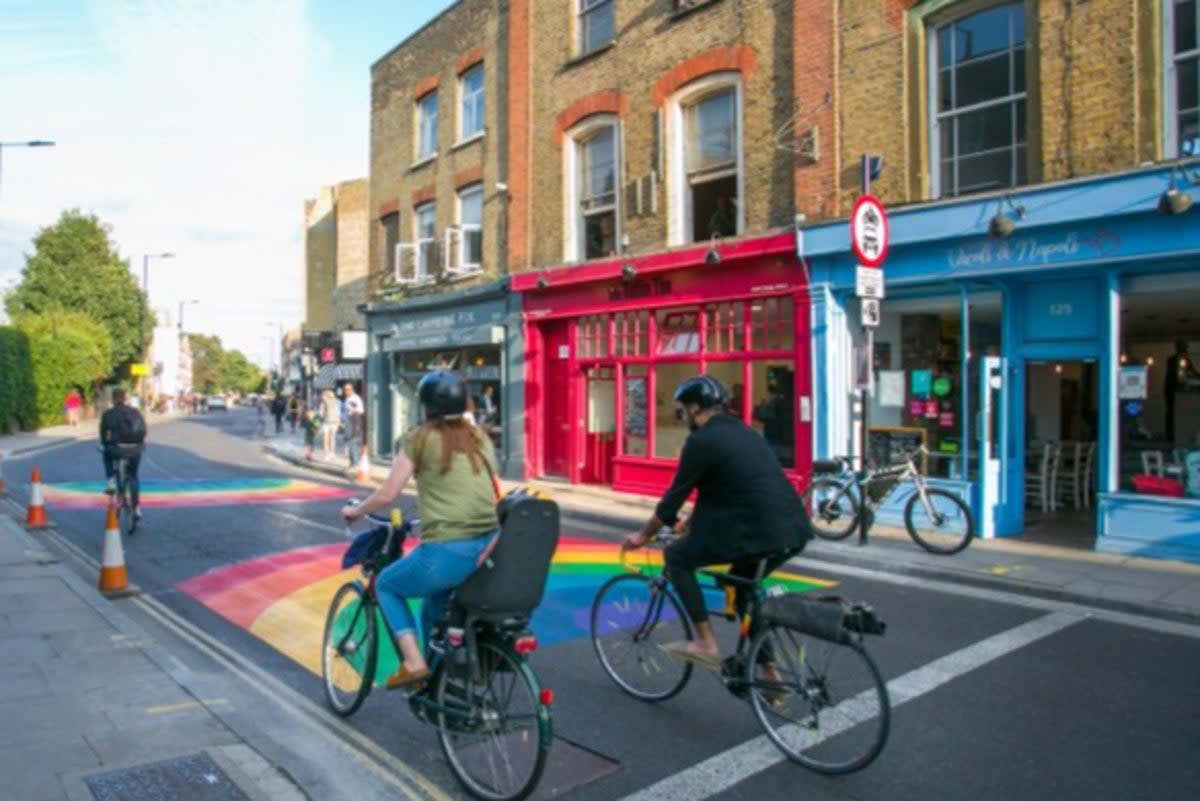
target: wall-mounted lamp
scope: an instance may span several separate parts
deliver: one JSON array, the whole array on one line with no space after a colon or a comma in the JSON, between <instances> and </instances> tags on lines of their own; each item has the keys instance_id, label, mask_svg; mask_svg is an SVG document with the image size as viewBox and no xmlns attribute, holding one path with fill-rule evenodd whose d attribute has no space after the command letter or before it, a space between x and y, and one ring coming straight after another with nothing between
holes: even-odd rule
<instances>
[{"instance_id":1,"label":"wall-mounted lamp","mask_svg":"<svg viewBox=\"0 0 1200 801\"><path fill-rule=\"evenodd\" d=\"M1193 204L1193 199L1189 192L1176 189L1176 173L1178 172L1184 182L1192 185L1196 185L1197 177L1188 175L1180 165L1172 165L1170 170L1168 187L1160 198L1159 207L1160 212L1176 216L1187 212Z\"/></svg>"},{"instance_id":2,"label":"wall-mounted lamp","mask_svg":"<svg viewBox=\"0 0 1200 801\"><path fill-rule=\"evenodd\" d=\"M720 234L714 233L710 240L710 247L705 257L705 263L712 265L721 263L722 257L717 248L720 238Z\"/></svg>"},{"instance_id":3,"label":"wall-mounted lamp","mask_svg":"<svg viewBox=\"0 0 1200 801\"><path fill-rule=\"evenodd\" d=\"M537 279L536 286L539 290L543 290L549 287L549 280L545 276L541 276Z\"/></svg>"},{"instance_id":4,"label":"wall-mounted lamp","mask_svg":"<svg viewBox=\"0 0 1200 801\"><path fill-rule=\"evenodd\" d=\"M1013 219L1005 213L1004 207L1006 203L1018 219L1024 219L1026 211L1024 206L1013 201L1011 195L1006 195L998 202L998 210L989 222L988 231L990 238L1004 238L1010 236L1016 229L1016 225Z\"/></svg>"},{"instance_id":5,"label":"wall-mounted lamp","mask_svg":"<svg viewBox=\"0 0 1200 801\"><path fill-rule=\"evenodd\" d=\"M623 264L621 271L622 279L627 282L633 281L637 275L637 267L631 262L627 262Z\"/></svg>"}]
</instances>

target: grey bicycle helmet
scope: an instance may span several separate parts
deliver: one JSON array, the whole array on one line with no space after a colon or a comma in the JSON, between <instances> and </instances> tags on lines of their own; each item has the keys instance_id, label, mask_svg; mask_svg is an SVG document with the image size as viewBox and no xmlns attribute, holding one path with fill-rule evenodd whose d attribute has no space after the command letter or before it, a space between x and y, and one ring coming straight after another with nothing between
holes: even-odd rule
<instances>
[{"instance_id":1,"label":"grey bicycle helmet","mask_svg":"<svg viewBox=\"0 0 1200 801\"><path fill-rule=\"evenodd\" d=\"M695 405L703 409L727 406L729 400L729 393L719 380L709 375L700 375L684 380L676 390L673 397L675 402L687 405Z\"/></svg>"},{"instance_id":2,"label":"grey bicycle helmet","mask_svg":"<svg viewBox=\"0 0 1200 801\"><path fill-rule=\"evenodd\" d=\"M465 385L461 377L449 371L436 371L428 374L420 380L417 390L418 398L425 411L426 416L429 420L460 416L467 410L467 394Z\"/></svg>"}]
</instances>

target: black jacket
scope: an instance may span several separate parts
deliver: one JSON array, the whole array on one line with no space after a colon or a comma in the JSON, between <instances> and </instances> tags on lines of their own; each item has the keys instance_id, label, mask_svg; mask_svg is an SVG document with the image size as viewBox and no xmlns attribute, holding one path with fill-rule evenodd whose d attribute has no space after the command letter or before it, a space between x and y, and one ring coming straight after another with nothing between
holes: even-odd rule
<instances>
[{"instance_id":1,"label":"black jacket","mask_svg":"<svg viewBox=\"0 0 1200 801\"><path fill-rule=\"evenodd\" d=\"M698 496L688 535L709 542L721 541L721 549L730 559L802 547L811 537L811 525L799 496L784 474L771 447L759 434L739 420L725 414L719 414L689 436L685 443L674 481L656 508L656 515L664 524L673 525L677 519L678 511L694 488Z\"/></svg>"}]
</instances>

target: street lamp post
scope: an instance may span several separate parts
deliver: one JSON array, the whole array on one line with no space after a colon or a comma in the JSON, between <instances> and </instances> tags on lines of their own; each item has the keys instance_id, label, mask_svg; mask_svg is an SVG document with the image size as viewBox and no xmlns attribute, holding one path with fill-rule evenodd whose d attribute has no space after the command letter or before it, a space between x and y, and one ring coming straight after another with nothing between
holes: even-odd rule
<instances>
[{"instance_id":1,"label":"street lamp post","mask_svg":"<svg viewBox=\"0 0 1200 801\"><path fill-rule=\"evenodd\" d=\"M162 259L174 258L174 254L170 252L165 252L154 254L143 254L143 279L142 283L143 295L142 301L139 306L139 335L138 348L142 356L142 364L146 363L146 349L144 333L146 307L149 302L148 283L148 272L150 260L155 258ZM144 376L139 376L139 393L144 403Z\"/></svg>"},{"instance_id":2,"label":"street lamp post","mask_svg":"<svg viewBox=\"0 0 1200 801\"><path fill-rule=\"evenodd\" d=\"M56 145L55 141L45 140L32 140L20 142L0 142L0 176L2 176L2 163L3 149L6 147L28 147L32 148L41 147L52 147Z\"/></svg>"},{"instance_id":3,"label":"street lamp post","mask_svg":"<svg viewBox=\"0 0 1200 801\"><path fill-rule=\"evenodd\" d=\"M185 305L194 305L199 303L199 300L195 299L187 299L179 302L178 323L178 328L181 338L184 334L184 327L183 323L184 315L184 309Z\"/></svg>"}]
</instances>

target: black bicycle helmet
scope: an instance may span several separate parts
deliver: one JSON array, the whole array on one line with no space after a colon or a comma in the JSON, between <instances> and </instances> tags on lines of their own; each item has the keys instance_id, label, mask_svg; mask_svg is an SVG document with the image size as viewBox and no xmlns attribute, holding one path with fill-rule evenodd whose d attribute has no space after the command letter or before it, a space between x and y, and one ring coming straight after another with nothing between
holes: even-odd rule
<instances>
[{"instance_id":1,"label":"black bicycle helmet","mask_svg":"<svg viewBox=\"0 0 1200 801\"><path fill-rule=\"evenodd\" d=\"M729 394L721 382L717 379L708 375L699 375L685 380L679 385L674 394L673 398L675 402L683 404L693 404L703 409L726 406L729 401Z\"/></svg>"},{"instance_id":2,"label":"black bicycle helmet","mask_svg":"<svg viewBox=\"0 0 1200 801\"><path fill-rule=\"evenodd\" d=\"M426 418L430 420L460 416L467 410L467 394L465 385L460 375L447 371L435 371L424 376L418 384L417 392L419 400L425 411Z\"/></svg>"}]
</instances>

